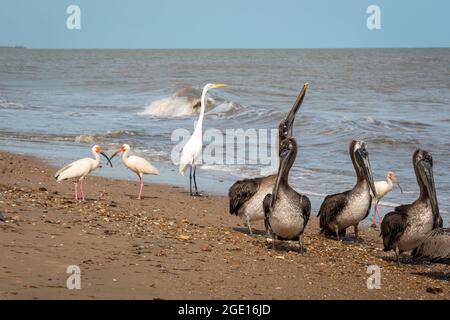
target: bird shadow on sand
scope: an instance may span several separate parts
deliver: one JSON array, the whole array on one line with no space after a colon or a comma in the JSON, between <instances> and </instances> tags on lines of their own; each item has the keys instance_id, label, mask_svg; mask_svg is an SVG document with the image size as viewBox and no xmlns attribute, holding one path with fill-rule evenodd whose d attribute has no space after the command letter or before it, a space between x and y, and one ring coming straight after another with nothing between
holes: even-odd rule
<instances>
[{"instance_id":1,"label":"bird shadow on sand","mask_svg":"<svg viewBox=\"0 0 450 320\"><path fill-rule=\"evenodd\" d=\"M308 250L304 247L300 247L298 241L286 240L276 240L275 248L273 248L273 244L272 243L268 243L267 245L267 249L272 250L276 252L296 252L301 254L305 254Z\"/></svg>"},{"instance_id":2,"label":"bird shadow on sand","mask_svg":"<svg viewBox=\"0 0 450 320\"><path fill-rule=\"evenodd\" d=\"M194 195L190 195L190 192L188 191L182 191L182 193L191 198L208 198L209 196L205 194L201 193Z\"/></svg>"},{"instance_id":3,"label":"bird shadow on sand","mask_svg":"<svg viewBox=\"0 0 450 320\"><path fill-rule=\"evenodd\" d=\"M445 281L450 282L450 271L428 271L424 272L418 272L412 273L419 276L423 276L431 278L437 280L441 280Z\"/></svg>"},{"instance_id":4,"label":"bird shadow on sand","mask_svg":"<svg viewBox=\"0 0 450 320\"><path fill-rule=\"evenodd\" d=\"M367 241L360 237L357 238L353 235L349 236L342 237L338 240L336 237L332 237L324 236L324 238L329 240L339 241L346 244L350 245L361 246L365 246L370 244Z\"/></svg>"},{"instance_id":5,"label":"bird shadow on sand","mask_svg":"<svg viewBox=\"0 0 450 320\"><path fill-rule=\"evenodd\" d=\"M302 253L306 253L306 248L300 248L298 242L298 237L292 240L288 240L280 239L276 240L275 251L295 252ZM245 234L249 236L266 238L271 240L271 237L266 234L268 233L264 230L252 230L253 234L250 233L247 227L233 227L233 231L239 232ZM267 244L267 249L274 250L271 242Z\"/></svg>"},{"instance_id":6,"label":"bird shadow on sand","mask_svg":"<svg viewBox=\"0 0 450 320\"><path fill-rule=\"evenodd\" d=\"M249 229L246 227L234 227L233 230L234 231L249 235L250 236L254 236L267 237L267 232L264 230L252 230L253 234L250 234Z\"/></svg>"},{"instance_id":7,"label":"bird shadow on sand","mask_svg":"<svg viewBox=\"0 0 450 320\"><path fill-rule=\"evenodd\" d=\"M433 266L434 264L429 262L417 260L412 257L405 254L401 255L400 255L399 259L400 265L419 266ZM385 255L379 256L377 257L387 262L392 263L397 263L397 261L395 255L386 255L389 253L385 253ZM414 274L420 275L427 276L425 275L434 273L430 271L431 272L426 272L416 273ZM450 273L447 273L448 280L450 280Z\"/></svg>"},{"instance_id":8,"label":"bird shadow on sand","mask_svg":"<svg viewBox=\"0 0 450 320\"><path fill-rule=\"evenodd\" d=\"M159 197L155 196L141 196L141 200L150 199L159 199ZM135 194L126 194L124 195L133 200L139 200Z\"/></svg>"}]
</instances>

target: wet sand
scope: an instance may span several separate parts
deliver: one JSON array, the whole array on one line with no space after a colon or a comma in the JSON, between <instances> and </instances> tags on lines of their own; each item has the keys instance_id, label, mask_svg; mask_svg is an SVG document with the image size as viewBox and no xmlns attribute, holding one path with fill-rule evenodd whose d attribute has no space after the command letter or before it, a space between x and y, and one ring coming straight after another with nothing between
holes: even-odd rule
<instances>
[{"instance_id":1,"label":"wet sand","mask_svg":"<svg viewBox=\"0 0 450 320\"><path fill-rule=\"evenodd\" d=\"M53 178L55 168L36 158L0 152L0 211L6 218L0 223L0 299L7 299L437 299L450 299L450 271L447 266L435 264L413 264L406 255L401 266L392 261L393 253L383 253L379 230L364 227L361 232L361 241L355 243L350 230L348 238L341 242L318 236L318 222L313 212L305 234L306 253L298 252L296 242L281 242L275 252L262 232L255 236L249 236L241 220L229 214L227 197L206 194L197 198L189 197L185 189L168 185L146 184L141 202L136 199L139 186L135 181L116 180L90 176L85 183L86 202L80 203L73 200L73 184L69 182L57 183ZM67 268L71 264L81 268L81 290L66 289ZM369 290L367 286L367 267L376 264L381 268L381 288ZM263 222L253 225L263 231Z\"/></svg>"}]
</instances>

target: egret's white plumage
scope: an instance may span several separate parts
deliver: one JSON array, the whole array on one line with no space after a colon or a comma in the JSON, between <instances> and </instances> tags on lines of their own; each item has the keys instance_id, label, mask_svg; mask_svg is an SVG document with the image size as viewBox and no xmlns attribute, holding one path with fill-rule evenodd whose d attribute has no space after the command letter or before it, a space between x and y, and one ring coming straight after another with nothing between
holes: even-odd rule
<instances>
[{"instance_id":1,"label":"egret's white plumage","mask_svg":"<svg viewBox=\"0 0 450 320\"><path fill-rule=\"evenodd\" d=\"M99 167L101 163L99 154L101 154L107 158L109 163L109 158L103 152L102 148L98 145L92 146L92 152L95 158L96 159L88 158L84 158L73 162L63 167L63 168L56 172L55 179L59 182L70 179L75 179L75 199L78 200L78 183L80 183L80 188L81 198L84 202L84 194L83 187L82 183L84 178L91 172Z\"/></svg>"},{"instance_id":2,"label":"egret's white plumage","mask_svg":"<svg viewBox=\"0 0 450 320\"><path fill-rule=\"evenodd\" d=\"M138 199L141 199L141 196L144 182L143 181L143 175L146 174L155 175L159 175L159 170L156 168L145 159L144 158L133 155L130 156L129 153L131 149L128 144L123 144L119 149L111 158L111 159L119 153L123 152L122 156L122 160L126 167L130 170L137 174L140 180L140 190L139 194Z\"/></svg>"},{"instance_id":3,"label":"egret's white plumage","mask_svg":"<svg viewBox=\"0 0 450 320\"><path fill-rule=\"evenodd\" d=\"M381 218L379 214L379 203L382 198L393 190L393 184L396 183L399 187L402 193L403 193L399 182L396 177L395 173L391 171L390 170L387 174L386 181L377 181L374 183L377 194L377 197L374 197L373 193L371 190L371 195L375 202L374 214L372 223L376 226L377 224L377 216L379 217L381 222Z\"/></svg>"},{"instance_id":4,"label":"egret's white plumage","mask_svg":"<svg viewBox=\"0 0 450 320\"><path fill-rule=\"evenodd\" d=\"M220 84L208 84L204 86L201 97L201 108L199 117L193 133L183 148L181 154L179 166L179 171L181 175L184 175L185 171L189 165L190 169L190 193L192 196L192 168L194 168L194 183L196 191L196 196L198 193L195 175L197 162L198 157L202 151L203 142L202 139L202 129L205 110L206 102L206 95L209 89L224 87L226 85Z\"/></svg>"}]
</instances>

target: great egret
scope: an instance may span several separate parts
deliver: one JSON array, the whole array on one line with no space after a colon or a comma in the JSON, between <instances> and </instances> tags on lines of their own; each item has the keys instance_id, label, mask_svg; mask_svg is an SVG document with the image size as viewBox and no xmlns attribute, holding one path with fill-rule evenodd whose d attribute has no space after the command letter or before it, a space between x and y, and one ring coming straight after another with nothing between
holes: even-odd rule
<instances>
[{"instance_id":1,"label":"great egret","mask_svg":"<svg viewBox=\"0 0 450 320\"><path fill-rule=\"evenodd\" d=\"M75 200L78 201L78 200L85 201L85 198L83 188L83 181L86 176L91 172L99 167L100 167L100 154L106 158L111 166L112 168L112 164L108 156L104 153L102 148L98 145L94 145L91 149L95 159L89 158L84 158L71 163L65 166L61 169L55 174L55 178L58 182L69 179L75 179ZM78 197L78 185L80 182L80 194L81 198Z\"/></svg>"},{"instance_id":2,"label":"great egret","mask_svg":"<svg viewBox=\"0 0 450 320\"><path fill-rule=\"evenodd\" d=\"M190 174L190 195L193 196L193 195L197 196L199 195L197 187L196 178L196 173L197 159L200 154L202 150L203 143L202 138L203 137L202 130L206 101L206 94L210 89L226 87L224 84L208 84L204 86L201 97L201 108L199 117L193 133L183 148L181 154L179 166L179 172L183 176L188 165L189 166ZM195 194L192 193L192 177L193 175L195 190Z\"/></svg>"},{"instance_id":3,"label":"great egret","mask_svg":"<svg viewBox=\"0 0 450 320\"><path fill-rule=\"evenodd\" d=\"M130 156L129 157L129 153L131 149L128 144L123 144L119 149L119 150L114 153L110 159L111 160L119 153L123 152L122 156L122 160L126 167L132 171L137 174L140 180L140 189L138 199L141 199L141 196L144 184L143 177L144 174L159 175L159 171L145 159L134 155Z\"/></svg>"}]
</instances>

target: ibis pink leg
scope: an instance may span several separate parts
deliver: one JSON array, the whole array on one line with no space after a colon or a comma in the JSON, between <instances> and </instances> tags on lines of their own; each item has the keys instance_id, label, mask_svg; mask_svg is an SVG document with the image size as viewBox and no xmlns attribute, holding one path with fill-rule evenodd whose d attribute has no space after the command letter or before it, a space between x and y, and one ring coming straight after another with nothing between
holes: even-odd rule
<instances>
[{"instance_id":1,"label":"ibis pink leg","mask_svg":"<svg viewBox=\"0 0 450 320\"><path fill-rule=\"evenodd\" d=\"M75 201L78 201L78 182L75 182L74 184L75 188L74 187L75 191Z\"/></svg>"},{"instance_id":2,"label":"ibis pink leg","mask_svg":"<svg viewBox=\"0 0 450 320\"><path fill-rule=\"evenodd\" d=\"M375 205L374 211L373 213L372 226L377 226L377 206Z\"/></svg>"},{"instance_id":3,"label":"ibis pink leg","mask_svg":"<svg viewBox=\"0 0 450 320\"><path fill-rule=\"evenodd\" d=\"M381 217L379 209L379 205L377 202L376 207L376 212L378 219L380 222L380 224L382 220Z\"/></svg>"},{"instance_id":4,"label":"ibis pink leg","mask_svg":"<svg viewBox=\"0 0 450 320\"><path fill-rule=\"evenodd\" d=\"M81 197L81 201L85 201L85 197L83 187L83 180L81 180L80 183L80 189Z\"/></svg>"},{"instance_id":5,"label":"ibis pink leg","mask_svg":"<svg viewBox=\"0 0 450 320\"><path fill-rule=\"evenodd\" d=\"M144 184L144 183L142 178L140 178L140 190L138 198L140 201L142 192Z\"/></svg>"}]
</instances>

